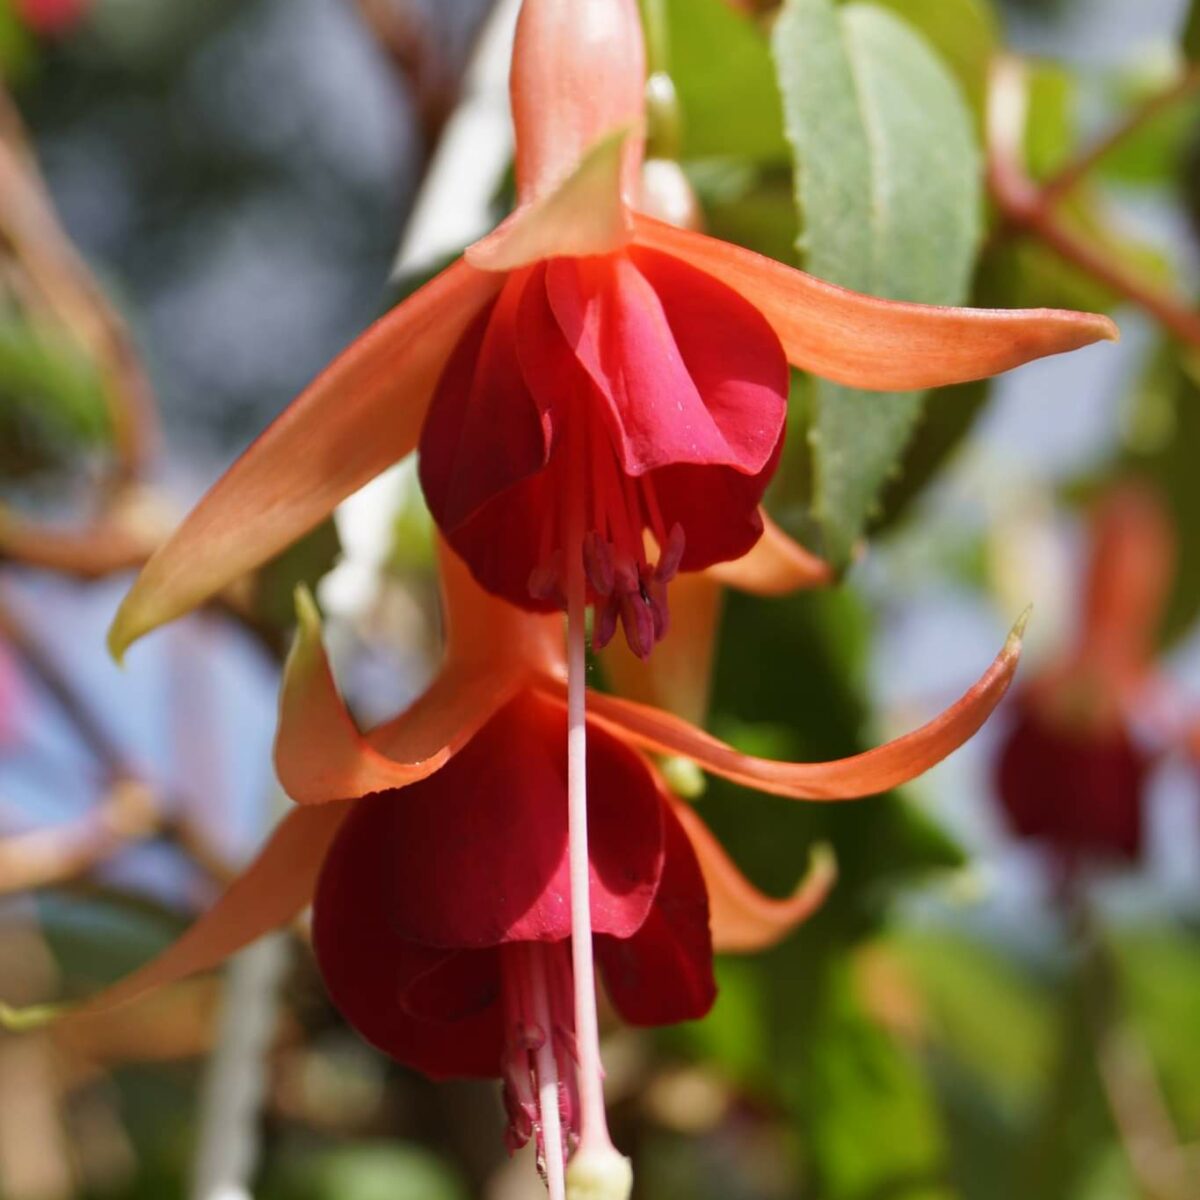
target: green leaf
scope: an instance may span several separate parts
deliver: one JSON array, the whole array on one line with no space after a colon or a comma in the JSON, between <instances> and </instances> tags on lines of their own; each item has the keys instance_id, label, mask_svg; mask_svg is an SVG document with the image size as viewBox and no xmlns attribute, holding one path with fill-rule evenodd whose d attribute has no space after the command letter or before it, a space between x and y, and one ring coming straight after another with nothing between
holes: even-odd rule
<instances>
[{"instance_id":1,"label":"green leaf","mask_svg":"<svg viewBox=\"0 0 1200 1200\"><path fill-rule=\"evenodd\" d=\"M443 1162L419 1146L400 1142L378 1143L358 1143L324 1151L300 1153L281 1170L277 1179L269 1180L266 1190L269 1197L287 1197L291 1200L463 1200L466 1193L461 1181Z\"/></svg>"},{"instance_id":2,"label":"green leaf","mask_svg":"<svg viewBox=\"0 0 1200 1200\"><path fill-rule=\"evenodd\" d=\"M1184 24L1181 43L1185 55L1189 61L1195 63L1200 62L1200 0L1193 0Z\"/></svg>"},{"instance_id":3,"label":"green leaf","mask_svg":"<svg viewBox=\"0 0 1200 1200\"><path fill-rule=\"evenodd\" d=\"M813 1193L825 1200L865 1200L872 1197L894 1197L906 1200L953 1200L946 1182L946 1146L933 1094L914 1056L864 1013L848 962L831 963L819 979L794 975L778 989L794 1020L781 1022L780 1066L785 1096L795 1115L815 1177Z\"/></svg>"},{"instance_id":4,"label":"green leaf","mask_svg":"<svg viewBox=\"0 0 1200 1200\"><path fill-rule=\"evenodd\" d=\"M1126 450L1116 465L1122 471L1140 475L1161 491L1170 510L1178 541L1176 572L1159 635L1164 644L1176 641L1193 628L1200 611L1200 473L1196 469L1195 447L1200 444L1200 382L1191 378L1172 349L1164 346L1152 361L1136 392Z\"/></svg>"},{"instance_id":5,"label":"green leaf","mask_svg":"<svg viewBox=\"0 0 1200 1200\"><path fill-rule=\"evenodd\" d=\"M871 526L872 535L897 524L908 516L926 488L950 460L971 431L986 406L990 392L990 381L982 380L936 390L929 395L919 426L905 453L900 470L885 487L880 502L880 516Z\"/></svg>"},{"instance_id":6,"label":"green leaf","mask_svg":"<svg viewBox=\"0 0 1200 1200\"><path fill-rule=\"evenodd\" d=\"M105 444L109 434L109 419L99 375L95 367L70 338L14 317L0 318L0 478L23 480L72 465L78 456Z\"/></svg>"},{"instance_id":7,"label":"green leaf","mask_svg":"<svg viewBox=\"0 0 1200 1200\"><path fill-rule=\"evenodd\" d=\"M783 133L782 115L767 41L755 23L733 11L724 0L664 0L667 17L667 55L683 118L682 149L684 158L725 157L763 161L787 161L788 149Z\"/></svg>"},{"instance_id":8,"label":"green leaf","mask_svg":"<svg viewBox=\"0 0 1200 1200\"><path fill-rule=\"evenodd\" d=\"M980 232L981 191L980 160L964 95L940 58L911 26L883 8L858 2L836 8L829 0L789 0L776 24L774 44L788 136L794 148L796 197L803 225L801 244L809 271L838 284L885 297L943 304L961 303L967 295ZM867 393L820 381L814 387L808 440L813 461L811 512L822 542L818 549L837 564L845 566L886 482L907 445L922 408L922 395Z\"/></svg>"},{"instance_id":9,"label":"green leaf","mask_svg":"<svg viewBox=\"0 0 1200 1200\"><path fill-rule=\"evenodd\" d=\"M989 62L1000 42L1001 32L997 16L987 0L871 0L875 5L893 11L919 31L944 60L968 98L977 117L981 122L985 102Z\"/></svg>"}]
</instances>

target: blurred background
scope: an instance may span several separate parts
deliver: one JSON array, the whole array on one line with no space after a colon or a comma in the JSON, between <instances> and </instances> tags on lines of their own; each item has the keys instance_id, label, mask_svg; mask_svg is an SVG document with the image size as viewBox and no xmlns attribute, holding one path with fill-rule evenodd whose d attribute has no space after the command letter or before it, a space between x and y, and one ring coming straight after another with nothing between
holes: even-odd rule
<instances>
[{"instance_id":1,"label":"blurred background","mask_svg":"<svg viewBox=\"0 0 1200 1200\"><path fill-rule=\"evenodd\" d=\"M787 529L845 573L840 586L787 599L726 597L708 727L755 753L816 760L850 753L924 722L970 685L1031 602L1026 654L1014 692L970 745L905 792L832 809L777 800L681 773L681 782L751 879L779 896L795 885L815 844L833 848L840 881L820 913L770 954L719 962L720 1000L708 1020L656 1034L610 1026L606 1050L617 1143L635 1158L639 1197L738 1200L1185 1200L1200 1196L1200 11L1181 0L860 0L842 30L875 29L894 72L878 86L914 87L887 129L902 238L837 253L826 233L856 210L823 211L804 164L821 152L821 102L775 86L773 63L809 70L803 20L840 19L831 0L778 4L728 0L646 0L653 63L673 84L650 116L651 153L682 164L710 231L865 290L938 302L1079 307L1113 312L1123 340L928 397L860 398L798 376L786 461L768 504ZM508 197L504 43L515 6L474 0L0 0L0 1000L16 1008L85 995L144 961L212 900L283 809L269 766L276 691L297 581L317 587L339 679L361 720L381 719L418 693L437 657L429 525L409 471L398 471L214 607L153 636L117 670L103 634L137 564L255 434L363 327L504 212ZM327 1002L300 928L263 944L222 980L200 980L85 1025L0 1034L0 1199L257 1195L275 1200L520 1200L544 1194L529 1162L508 1163L498 1094L485 1084L431 1085L363 1045ZM851 426L882 428L870 445Z\"/></svg>"}]
</instances>

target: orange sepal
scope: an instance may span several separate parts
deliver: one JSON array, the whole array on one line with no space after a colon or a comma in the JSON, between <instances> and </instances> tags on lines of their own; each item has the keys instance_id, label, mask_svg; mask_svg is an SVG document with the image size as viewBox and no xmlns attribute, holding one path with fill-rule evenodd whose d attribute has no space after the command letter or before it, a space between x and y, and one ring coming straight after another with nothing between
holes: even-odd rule
<instances>
[{"instance_id":1,"label":"orange sepal","mask_svg":"<svg viewBox=\"0 0 1200 1200\"><path fill-rule=\"evenodd\" d=\"M1161 621L1175 571L1177 552L1176 537L1162 500L1147 486L1131 481L1110 488L1100 499L1091 513L1090 560L1083 602L1082 627L1078 645L1078 657L1108 674L1116 685L1134 684L1151 665L1157 628Z\"/></svg>"},{"instance_id":2,"label":"orange sepal","mask_svg":"<svg viewBox=\"0 0 1200 1200\"><path fill-rule=\"evenodd\" d=\"M916 390L988 377L1040 357L1068 351L1102 340L1116 340L1119 335L1114 322L1101 315L1046 309L1007 310L941 307L885 300L844 289L751 251L635 213L635 243L668 253L722 280L752 303L772 325L793 365L847 386L886 391Z\"/></svg>"},{"instance_id":3,"label":"orange sepal","mask_svg":"<svg viewBox=\"0 0 1200 1200\"><path fill-rule=\"evenodd\" d=\"M365 735L358 730L337 689L322 640L319 615L310 596L302 588L297 594L298 629L285 669L275 750L276 773L287 794L300 804L322 804L405 786L430 775L444 765L527 681L531 670L561 676L562 646L561 618L528 615L482 592L456 557L442 548L443 611L446 628L446 648L441 668L430 686L401 714Z\"/></svg>"},{"instance_id":4,"label":"orange sepal","mask_svg":"<svg viewBox=\"0 0 1200 1200\"><path fill-rule=\"evenodd\" d=\"M1021 619L987 672L962 698L923 727L877 748L849 758L823 763L784 763L746 755L683 720L650 707L599 693L589 695L589 715L596 723L650 751L689 758L704 769L753 789L796 799L834 801L874 795L906 783L938 763L970 738L981 726L1008 689L1017 666L1025 617ZM561 697L561 685L547 681L542 687Z\"/></svg>"},{"instance_id":5,"label":"orange sepal","mask_svg":"<svg viewBox=\"0 0 1200 1200\"><path fill-rule=\"evenodd\" d=\"M710 577L727 586L758 596L782 596L796 591L826 586L834 581L834 573L830 565L789 537L761 508L763 534L753 548L740 559L715 565L706 572Z\"/></svg>"},{"instance_id":6,"label":"orange sepal","mask_svg":"<svg viewBox=\"0 0 1200 1200\"><path fill-rule=\"evenodd\" d=\"M508 272L541 260L560 257L575 258L607 254L622 249L633 237L629 211L621 196L622 165L626 146L635 134L633 128L625 127L608 133L585 153L571 173L552 192L518 207L501 225L466 249L465 258L473 267L490 272Z\"/></svg>"},{"instance_id":7,"label":"orange sepal","mask_svg":"<svg viewBox=\"0 0 1200 1200\"><path fill-rule=\"evenodd\" d=\"M286 664L274 754L277 777L287 794L299 804L322 804L404 786L436 772L494 711L490 698L475 688L447 688L441 679L400 716L404 735L393 738L389 754L381 753L359 732L336 687L321 635L320 619L311 597L302 588L297 594L298 631Z\"/></svg>"},{"instance_id":8,"label":"orange sepal","mask_svg":"<svg viewBox=\"0 0 1200 1200\"><path fill-rule=\"evenodd\" d=\"M262 564L324 519L341 500L414 449L425 412L445 361L464 328L498 290L502 280L459 261L396 307L350 346L266 430L196 506L171 539L154 554L123 601L109 634L110 650L118 660L136 638L194 608L246 572Z\"/></svg>"},{"instance_id":9,"label":"orange sepal","mask_svg":"<svg viewBox=\"0 0 1200 1200\"><path fill-rule=\"evenodd\" d=\"M714 949L721 953L754 953L775 945L806 920L821 906L837 879L837 865L832 853L827 847L814 848L806 873L791 896L781 899L767 896L748 881L704 823L690 806L672 798L671 804L695 851L707 888Z\"/></svg>"},{"instance_id":10,"label":"orange sepal","mask_svg":"<svg viewBox=\"0 0 1200 1200\"><path fill-rule=\"evenodd\" d=\"M210 969L266 933L290 923L310 903L325 854L352 803L344 803L291 811L280 823L254 861L229 886L215 904L178 939L147 964L65 1015L84 1018L129 1002L149 992Z\"/></svg>"}]
</instances>

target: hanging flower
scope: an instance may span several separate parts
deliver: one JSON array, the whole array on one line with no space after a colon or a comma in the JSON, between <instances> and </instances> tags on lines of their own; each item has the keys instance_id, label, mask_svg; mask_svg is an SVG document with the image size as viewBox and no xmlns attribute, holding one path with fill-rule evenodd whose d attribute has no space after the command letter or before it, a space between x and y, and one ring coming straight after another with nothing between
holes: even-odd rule
<instances>
[{"instance_id":1,"label":"hanging flower","mask_svg":"<svg viewBox=\"0 0 1200 1200\"><path fill-rule=\"evenodd\" d=\"M1122 484L1102 496L1091 514L1089 563L1076 645L1034 677L1015 699L1015 719L998 759L996 781L999 798L1014 834L1049 848L1068 872L1092 859L1135 861L1141 856L1145 832L1145 789L1150 772L1163 753L1176 747L1189 751L1189 739L1200 724L1174 696L1172 686L1154 663L1154 641L1174 573L1175 537L1159 499L1141 485Z\"/></svg>"},{"instance_id":2,"label":"hanging flower","mask_svg":"<svg viewBox=\"0 0 1200 1200\"><path fill-rule=\"evenodd\" d=\"M82 1012L98 1011L209 967L314 902L314 947L331 994L350 1022L380 1048L431 1076L498 1076L506 1081L513 1144L549 1128L547 1155L576 1126L567 876L565 667L559 619L524 613L482 592L457 558L442 554L448 649L431 687L405 713L365 734L359 733L336 691L312 602L301 596L299 633L287 665L276 746L276 772L298 806L212 909L155 961L90 1002ZM817 858L792 897L764 896L743 877L693 810L670 794L644 752L688 755L705 769L764 792L826 802L882 792L914 778L970 738L1005 693L1016 667L1020 641L1015 634L987 672L963 698L921 729L862 755L823 764L781 763L745 755L674 716L614 696L590 696L588 773L591 919L600 971L616 1010L634 1024L666 1023L702 1015L712 1001L711 950L754 951L775 943L816 908L834 879L830 862ZM542 1097L560 1097L551 1113Z\"/></svg>"},{"instance_id":3,"label":"hanging flower","mask_svg":"<svg viewBox=\"0 0 1200 1200\"><path fill-rule=\"evenodd\" d=\"M888 390L925 388L990 375L1035 358L1117 335L1105 317L1046 310L973 310L891 302L846 291L759 255L636 212L645 54L634 0L525 0L511 70L519 205L501 226L359 338L303 393L227 473L144 570L117 617L109 640L117 656L138 636L194 607L316 525L339 501L420 445L422 482L440 529L485 587L532 611L562 607L566 543L579 537L601 642L621 623L634 650L643 655L667 627L666 590L674 574L741 556L761 533L757 504L778 458L784 420L788 363L852 386Z\"/></svg>"}]
</instances>

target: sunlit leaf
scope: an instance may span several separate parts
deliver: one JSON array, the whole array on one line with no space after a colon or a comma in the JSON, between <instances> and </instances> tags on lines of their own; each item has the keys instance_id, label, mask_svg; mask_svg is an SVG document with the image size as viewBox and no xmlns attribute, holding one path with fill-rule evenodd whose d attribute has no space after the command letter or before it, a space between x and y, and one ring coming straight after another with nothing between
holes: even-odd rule
<instances>
[{"instance_id":1,"label":"sunlit leaf","mask_svg":"<svg viewBox=\"0 0 1200 1200\"><path fill-rule=\"evenodd\" d=\"M871 0L876 6L892 10L921 32L945 61L963 89L978 117L982 117L989 61L1000 41L999 21L988 0Z\"/></svg>"},{"instance_id":2,"label":"sunlit leaf","mask_svg":"<svg viewBox=\"0 0 1200 1200\"><path fill-rule=\"evenodd\" d=\"M803 224L801 245L808 270L839 284L886 297L947 304L965 300L979 237L980 162L963 93L937 54L912 27L892 13L860 2L837 8L828 0L789 0L776 24L774 44L789 136L795 150L797 202ZM824 556L845 565L886 481L907 444L921 409L921 395L865 393L821 382L815 386L809 438L814 462L812 506Z\"/></svg>"},{"instance_id":3,"label":"sunlit leaf","mask_svg":"<svg viewBox=\"0 0 1200 1200\"><path fill-rule=\"evenodd\" d=\"M782 117L767 40L750 19L735 13L725 0L667 0L670 73L676 86L683 117L683 153L685 158L728 157L767 161L786 161L788 151L782 130Z\"/></svg>"}]
</instances>

